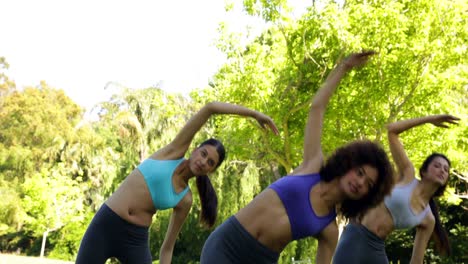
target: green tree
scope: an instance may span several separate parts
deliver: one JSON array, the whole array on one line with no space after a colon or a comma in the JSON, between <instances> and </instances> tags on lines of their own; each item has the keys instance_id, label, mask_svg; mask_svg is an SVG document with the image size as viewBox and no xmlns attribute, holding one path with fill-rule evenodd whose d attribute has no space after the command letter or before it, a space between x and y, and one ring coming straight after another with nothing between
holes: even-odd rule
<instances>
[{"instance_id":1,"label":"green tree","mask_svg":"<svg viewBox=\"0 0 468 264\"><path fill-rule=\"evenodd\" d=\"M328 0L315 5L301 18L295 21L282 11L283 2L243 1L248 14L258 15L265 19L267 29L245 46L241 40L249 37L229 30L227 25L221 24L218 47L226 54L228 61L216 74L210 88L203 91L210 98L216 98L246 105L267 113L275 119L281 130L281 139L264 138L259 134L251 134L242 123L219 125L232 128L225 133L235 135L230 141L242 142L250 148L235 149L234 156L243 159L255 159L256 166L270 170L273 175L288 173L301 159L304 122L310 105L310 99L334 64L349 52L364 49L373 49L379 52L369 65L357 72L353 72L345 79L328 107L324 126L323 147L325 153L329 153L338 146L353 139L368 138L386 145L384 125L396 119L446 112L464 117L467 113L467 52L466 3L462 1L406 1L346 1L343 5ZM467 163L461 157L466 156L466 126L462 126L442 133L427 126L415 136L409 148L411 160L420 160L428 154L427 142L436 142L432 151L454 153L452 161L454 168L465 168ZM315 248L308 247L300 253L293 244L282 253L282 262L290 261L291 256L300 259L315 255Z\"/></svg>"},{"instance_id":2,"label":"green tree","mask_svg":"<svg viewBox=\"0 0 468 264\"><path fill-rule=\"evenodd\" d=\"M3 96L12 90L15 89L16 85L14 81L10 80L6 74L2 71L9 69L9 65L6 60L5 57L0 57L0 104L3 97Z\"/></svg>"}]
</instances>

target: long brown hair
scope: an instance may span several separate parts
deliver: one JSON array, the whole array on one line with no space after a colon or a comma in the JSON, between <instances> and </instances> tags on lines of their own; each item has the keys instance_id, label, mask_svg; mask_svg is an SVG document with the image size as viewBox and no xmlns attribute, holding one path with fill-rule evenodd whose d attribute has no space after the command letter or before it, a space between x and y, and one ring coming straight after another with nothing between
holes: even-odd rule
<instances>
[{"instance_id":1,"label":"long brown hair","mask_svg":"<svg viewBox=\"0 0 468 264\"><path fill-rule=\"evenodd\" d=\"M449 241L447 232L440 221L440 217L437 202L436 204L435 198L440 197L444 192L448 183L448 179L447 182L443 185L438 188L431 198L429 202L430 207L435 219L435 225L433 233L431 237L435 244L437 250L440 254L449 256L451 253L451 247ZM422 179L424 174L427 170L430 164L435 158L440 157L444 159L448 162L449 166L451 166L451 162L445 155L438 153L433 153L425 159L419 170L420 176Z\"/></svg>"},{"instance_id":2,"label":"long brown hair","mask_svg":"<svg viewBox=\"0 0 468 264\"><path fill-rule=\"evenodd\" d=\"M204 225L208 227L212 227L216 221L217 217L217 213L218 201L216 192L208 176L196 176L196 184L201 204L200 222ZM210 145L216 148L219 158L216 168L218 168L225 158L225 149L223 145L220 141L213 138L211 138L199 144L199 148L205 145Z\"/></svg>"}]
</instances>

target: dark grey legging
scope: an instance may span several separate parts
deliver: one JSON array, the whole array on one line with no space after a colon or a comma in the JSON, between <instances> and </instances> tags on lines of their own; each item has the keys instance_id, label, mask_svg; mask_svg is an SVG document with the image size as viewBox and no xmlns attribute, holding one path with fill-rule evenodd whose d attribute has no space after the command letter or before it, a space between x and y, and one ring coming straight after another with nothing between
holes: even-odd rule
<instances>
[{"instance_id":1,"label":"dark grey legging","mask_svg":"<svg viewBox=\"0 0 468 264\"><path fill-rule=\"evenodd\" d=\"M148 237L148 228L132 224L123 219L114 212L105 204L103 204L92 220L82 240L78 254L76 264L104 264L108 258L115 257L122 263L129 264L151 264L152 260L149 248Z\"/></svg>"},{"instance_id":2,"label":"dark grey legging","mask_svg":"<svg viewBox=\"0 0 468 264\"><path fill-rule=\"evenodd\" d=\"M201 264L270 264L277 263L279 256L279 254L269 249L260 243L251 235L247 232L234 216L232 216L222 224L216 228L216 230L210 234L203 247L201 255Z\"/></svg>"},{"instance_id":3,"label":"dark grey legging","mask_svg":"<svg viewBox=\"0 0 468 264\"><path fill-rule=\"evenodd\" d=\"M346 226L339 240L333 259L333 264L389 264L386 254L384 241L365 227L361 225L351 223Z\"/></svg>"}]
</instances>

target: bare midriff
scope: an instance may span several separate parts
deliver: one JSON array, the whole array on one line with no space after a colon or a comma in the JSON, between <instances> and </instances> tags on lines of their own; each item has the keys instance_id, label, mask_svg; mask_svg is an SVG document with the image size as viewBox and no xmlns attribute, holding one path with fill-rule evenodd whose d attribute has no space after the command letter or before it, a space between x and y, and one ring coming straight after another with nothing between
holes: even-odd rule
<instances>
[{"instance_id":1,"label":"bare midriff","mask_svg":"<svg viewBox=\"0 0 468 264\"><path fill-rule=\"evenodd\" d=\"M122 183L119 187L109 198L105 203L118 215L130 223L140 226L149 227L152 221L152 217L156 212L151 197L150 193L143 176L138 169L135 169Z\"/></svg>"},{"instance_id":2,"label":"bare midriff","mask_svg":"<svg viewBox=\"0 0 468 264\"><path fill-rule=\"evenodd\" d=\"M382 239L385 239L393 231L394 227L393 220L391 215L384 203L383 202L376 207L369 210L363 217L360 223L370 231Z\"/></svg>"},{"instance_id":3,"label":"bare midriff","mask_svg":"<svg viewBox=\"0 0 468 264\"><path fill-rule=\"evenodd\" d=\"M245 207L240 210L235 216L240 223L258 242L275 252L281 252L287 244L291 241L292 237L289 220L285 209L279 197L273 189L266 189L261 193L251 202Z\"/></svg>"}]
</instances>

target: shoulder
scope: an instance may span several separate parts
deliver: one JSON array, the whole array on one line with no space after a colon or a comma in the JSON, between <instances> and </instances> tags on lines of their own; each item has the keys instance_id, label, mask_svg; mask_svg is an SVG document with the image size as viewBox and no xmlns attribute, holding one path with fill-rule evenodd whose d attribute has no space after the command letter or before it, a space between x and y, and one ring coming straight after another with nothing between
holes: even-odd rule
<instances>
[{"instance_id":1,"label":"shoulder","mask_svg":"<svg viewBox=\"0 0 468 264\"><path fill-rule=\"evenodd\" d=\"M176 209L186 210L190 210L191 207L193 203L193 198L191 190L189 189L187 193L181 200L176 207Z\"/></svg>"},{"instance_id":2,"label":"shoulder","mask_svg":"<svg viewBox=\"0 0 468 264\"><path fill-rule=\"evenodd\" d=\"M190 209L191 205L192 207L193 201L192 191L189 189L187 193L184 197L180 202L181 206L185 207L189 207Z\"/></svg>"},{"instance_id":3,"label":"shoulder","mask_svg":"<svg viewBox=\"0 0 468 264\"><path fill-rule=\"evenodd\" d=\"M182 148L178 148L175 143L169 143L169 144L155 152L151 155L151 158L161 160L172 160L179 159L183 157L184 157L186 150Z\"/></svg>"},{"instance_id":4,"label":"shoulder","mask_svg":"<svg viewBox=\"0 0 468 264\"><path fill-rule=\"evenodd\" d=\"M408 186L410 184L415 183L413 184L418 184L419 182L416 178L412 177L402 177L395 185L395 187L401 187Z\"/></svg>"},{"instance_id":5,"label":"shoulder","mask_svg":"<svg viewBox=\"0 0 468 264\"><path fill-rule=\"evenodd\" d=\"M400 167L398 172L400 175L400 182L410 182L417 179L415 177L416 172L414 166L412 162L408 161L401 169Z\"/></svg>"},{"instance_id":6,"label":"shoulder","mask_svg":"<svg viewBox=\"0 0 468 264\"><path fill-rule=\"evenodd\" d=\"M322 230L319 236L319 239L337 242L339 234L339 231L338 226L336 220L333 220L331 223Z\"/></svg>"},{"instance_id":7,"label":"shoulder","mask_svg":"<svg viewBox=\"0 0 468 264\"><path fill-rule=\"evenodd\" d=\"M296 167L290 175L293 176L303 175L318 174L323 163L323 157L321 156L311 160L305 160L297 167Z\"/></svg>"},{"instance_id":8,"label":"shoulder","mask_svg":"<svg viewBox=\"0 0 468 264\"><path fill-rule=\"evenodd\" d=\"M431 233L435 225L435 218L431 210L429 210L419 226L421 228L427 229L431 231Z\"/></svg>"},{"instance_id":9,"label":"shoulder","mask_svg":"<svg viewBox=\"0 0 468 264\"><path fill-rule=\"evenodd\" d=\"M193 198L191 190L189 189L186 195L185 195L181 201L181 205L182 204L185 206L189 206L189 207L191 206L193 202Z\"/></svg>"}]
</instances>

